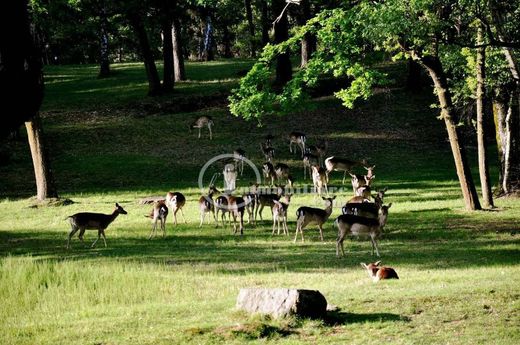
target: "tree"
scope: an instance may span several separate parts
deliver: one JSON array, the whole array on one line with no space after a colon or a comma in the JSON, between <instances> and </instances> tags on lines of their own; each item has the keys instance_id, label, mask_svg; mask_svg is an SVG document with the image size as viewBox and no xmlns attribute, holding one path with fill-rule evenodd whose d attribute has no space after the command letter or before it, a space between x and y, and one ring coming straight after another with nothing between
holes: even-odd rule
<instances>
[{"instance_id":1,"label":"tree","mask_svg":"<svg viewBox=\"0 0 520 345\"><path fill-rule=\"evenodd\" d=\"M287 15L287 11L282 12L285 6L285 1L281 0L272 0L273 13L278 14L282 13L278 21L275 22L274 27L274 43L277 44L281 43L287 40L289 36L289 27ZM276 72L276 83L279 85L284 85L291 79L292 75L292 67L289 52L285 51L280 53L277 57Z\"/></svg>"}]
</instances>

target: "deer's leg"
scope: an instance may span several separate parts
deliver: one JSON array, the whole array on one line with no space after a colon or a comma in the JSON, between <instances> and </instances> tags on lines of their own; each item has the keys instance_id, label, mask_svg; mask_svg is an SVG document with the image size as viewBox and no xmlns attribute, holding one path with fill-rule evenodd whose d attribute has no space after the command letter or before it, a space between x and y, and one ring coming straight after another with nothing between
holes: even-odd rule
<instances>
[{"instance_id":1,"label":"deer's leg","mask_svg":"<svg viewBox=\"0 0 520 345\"><path fill-rule=\"evenodd\" d=\"M290 153L293 153L292 148L292 142L290 142L289 145Z\"/></svg>"},{"instance_id":2,"label":"deer's leg","mask_svg":"<svg viewBox=\"0 0 520 345\"><path fill-rule=\"evenodd\" d=\"M93 248L96 244L99 239L100 239L101 235L101 231L99 228L98 233L98 238L92 243L91 248Z\"/></svg>"},{"instance_id":3,"label":"deer's leg","mask_svg":"<svg viewBox=\"0 0 520 345\"><path fill-rule=\"evenodd\" d=\"M258 214L259 212L260 218L260 220L263 221L262 214L262 213L264 206L263 204L260 204Z\"/></svg>"},{"instance_id":4,"label":"deer's leg","mask_svg":"<svg viewBox=\"0 0 520 345\"><path fill-rule=\"evenodd\" d=\"M210 136L210 140L212 140L212 131L211 126L208 126Z\"/></svg>"},{"instance_id":5,"label":"deer's leg","mask_svg":"<svg viewBox=\"0 0 520 345\"><path fill-rule=\"evenodd\" d=\"M346 175L347 171L345 169L343 178L342 183L343 185L345 182Z\"/></svg>"},{"instance_id":6,"label":"deer's leg","mask_svg":"<svg viewBox=\"0 0 520 345\"><path fill-rule=\"evenodd\" d=\"M67 242L67 249L71 248L70 247L70 241L73 236L79 229L79 227L72 225L71 229L71 233L70 231Z\"/></svg>"},{"instance_id":7,"label":"deer's leg","mask_svg":"<svg viewBox=\"0 0 520 345\"><path fill-rule=\"evenodd\" d=\"M151 239L154 232L156 228L156 222L153 224L152 225L151 231L148 238L149 239Z\"/></svg>"},{"instance_id":8,"label":"deer's leg","mask_svg":"<svg viewBox=\"0 0 520 345\"><path fill-rule=\"evenodd\" d=\"M201 136L201 127L199 127L198 130L198 137L200 140Z\"/></svg>"},{"instance_id":9,"label":"deer's leg","mask_svg":"<svg viewBox=\"0 0 520 345\"><path fill-rule=\"evenodd\" d=\"M160 221L161 223L161 227L163 234L163 238L164 238L166 234L165 227L166 220L163 218L162 217Z\"/></svg>"},{"instance_id":10,"label":"deer's leg","mask_svg":"<svg viewBox=\"0 0 520 345\"><path fill-rule=\"evenodd\" d=\"M240 222L240 233L241 237L243 235L244 225L243 220L244 212L242 211L243 212L239 212Z\"/></svg>"},{"instance_id":11,"label":"deer's leg","mask_svg":"<svg viewBox=\"0 0 520 345\"><path fill-rule=\"evenodd\" d=\"M106 241L106 237L104 232L104 228L101 232L102 237L103 237L105 248L107 247Z\"/></svg>"},{"instance_id":12,"label":"deer's leg","mask_svg":"<svg viewBox=\"0 0 520 345\"><path fill-rule=\"evenodd\" d=\"M84 242L83 237L86 229L84 228L80 228L80 232L78 236L81 242L84 244Z\"/></svg>"},{"instance_id":13,"label":"deer's leg","mask_svg":"<svg viewBox=\"0 0 520 345\"><path fill-rule=\"evenodd\" d=\"M180 208L181 215L183 219L185 224L187 224L187 222L184 216L183 210L184 209Z\"/></svg>"},{"instance_id":14,"label":"deer's leg","mask_svg":"<svg viewBox=\"0 0 520 345\"><path fill-rule=\"evenodd\" d=\"M206 213L205 211L201 211L200 214L200 221L199 228L203 226L202 225L204 221L205 215L206 217Z\"/></svg>"},{"instance_id":15,"label":"deer's leg","mask_svg":"<svg viewBox=\"0 0 520 345\"><path fill-rule=\"evenodd\" d=\"M379 258L380 256L377 245L375 238L371 237L372 244L373 248L372 251L372 255L374 255L374 247L376 252L376 253Z\"/></svg>"},{"instance_id":16,"label":"deer's leg","mask_svg":"<svg viewBox=\"0 0 520 345\"><path fill-rule=\"evenodd\" d=\"M324 241L323 234L323 228L322 224L320 224L318 225L320 233L320 238L322 242Z\"/></svg>"}]
</instances>

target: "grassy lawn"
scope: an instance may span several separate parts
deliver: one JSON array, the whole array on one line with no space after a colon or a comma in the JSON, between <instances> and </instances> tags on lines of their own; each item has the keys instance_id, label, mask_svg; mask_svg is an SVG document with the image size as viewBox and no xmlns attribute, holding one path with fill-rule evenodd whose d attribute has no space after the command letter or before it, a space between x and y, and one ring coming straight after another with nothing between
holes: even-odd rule
<instances>
[{"instance_id":1,"label":"grassy lawn","mask_svg":"<svg viewBox=\"0 0 520 345\"><path fill-rule=\"evenodd\" d=\"M316 100L313 109L267 120L262 128L233 117L222 107L205 108L196 112L150 112L145 107L156 102L173 103L201 95L226 94L251 61L224 61L208 64L188 63L188 81L176 85L177 91L158 100L146 99L143 67L137 64L114 65L115 75L107 80L96 80L96 66L54 67L48 70L46 96L42 114L59 193L75 202L71 206L31 208L35 182L26 141L6 143L11 155L9 165L0 168L0 344L204 344L227 343L332 344L518 344L520 340L520 200L496 199L496 211L465 212L443 124L429 106L433 101L431 94L411 95L398 90L389 95L378 95L353 110L346 110L329 98ZM309 194L294 194L289 210L290 237L271 235L271 215L264 209L264 220L255 227L246 224L244 237L233 236L231 227L199 226L197 177L203 164L214 156L242 147L257 166L263 162L258 144L267 133L275 135L276 160L289 164L299 187L311 182L304 181L300 158L289 153L287 135L292 130L306 131L310 144L321 138L328 140L330 154L376 163L375 189L389 187L385 201L393 203L383 238L379 241L382 263L394 267L402 279L373 283L358 263L374 261L369 241L356 238L345 240L346 258L335 258L335 230L330 219L325 227L325 241L321 243L317 229L311 226L305 232L305 242L293 243L296 209L302 205L321 205L321 201ZM341 308L324 320L291 319L277 320L243 314L233 309L241 287L291 287L321 290L328 302ZM83 211L110 213L118 201L129 213L118 217L107 231L107 249L100 241L95 249L85 248L75 236L70 251L65 248L69 227L66 216ZM169 216L166 238L147 239L152 225L144 216L152 207L137 203L143 196L163 195L168 191L182 191L188 199L185 212L188 223L175 226ZM213 142L188 132L188 123L201 114L213 116L216 124ZM348 185L339 192L331 219L336 217L352 192ZM248 169L236 184L246 186L254 178L253 172ZM342 174L333 172L331 185L340 188ZM476 147L469 145L469 155L476 168ZM97 237L92 230L85 235L87 246ZM205 180L222 168L213 166ZM492 177L496 182L497 168L492 166Z\"/></svg>"}]
</instances>

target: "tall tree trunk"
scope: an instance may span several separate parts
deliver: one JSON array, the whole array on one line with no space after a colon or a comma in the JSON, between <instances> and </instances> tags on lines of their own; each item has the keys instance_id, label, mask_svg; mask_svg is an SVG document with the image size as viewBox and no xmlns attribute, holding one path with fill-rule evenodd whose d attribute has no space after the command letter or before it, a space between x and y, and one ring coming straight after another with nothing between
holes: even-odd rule
<instances>
[{"instance_id":1,"label":"tall tree trunk","mask_svg":"<svg viewBox=\"0 0 520 345\"><path fill-rule=\"evenodd\" d=\"M276 79L275 83L281 86L286 84L292 77L292 67L289 53L287 52L278 55L277 59L276 72ZM287 11L285 11L278 22L275 25L274 30L274 34L275 38L274 43L277 44L285 41L289 38ZM273 0L273 12L278 15L281 13L285 6L285 2L282 0Z\"/></svg>"},{"instance_id":2,"label":"tall tree trunk","mask_svg":"<svg viewBox=\"0 0 520 345\"><path fill-rule=\"evenodd\" d=\"M162 26L163 40L163 61L164 65L163 72L163 82L162 87L163 91L167 92L171 92L174 87L174 53L173 49L172 22L170 15L163 14Z\"/></svg>"},{"instance_id":3,"label":"tall tree trunk","mask_svg":"<svg viewBox=\"0 0 520 345\"><path fill-rule=\"evenodd\" d=\"M161 93L161 85L160 80L147 34L143 23L138 13L130 13L129 16L129 21L137 36L139 42L147 76L149 88L148 95L151 96L155 96Z\"/></svg>"},{"instance_id":4,"label":"tall tree trunk","mask_svg":"<svg viewBox=\"0 0 520 345\"><path fill-rule=\"evenodd\" d=\"M486 134L484 122L485 112L484 102L485 92L485 47L481 47L477 49L476 68L477 85L476 92L477 131L478 155L480 180L481 184L483 204L486 207L494 207L492 195L487 154L487 147ZM479 27L477 35L477 43L482 45L483 39L482 28Z\"/></svg>"},{"instance_id":5,"label":"tall tree trunk","mask_svg":"<svg viewBox=\"0 0 520 345\"><path fill-rule=\"evenodd\" d=\"M181 30L181 26L179 18L175 15L173 19L172 33L173 41L174 72L175 81L181 81L186 80L186 76L184 62L183 46L182 39Z\"/></svg>"},{"instance_id":6,"label":"tall tree trunk","mask_svg":"<svg viewBox=\"0 0 520 345\"><path fill-rule=\"evenodd\" d=\"M316 50L316 39L315 35L310 33L306 33L303 38L301 42L301 60L300 67L303 68L307 66L308 62L311 57L312 53ZM307 21L311 18L311 12L310 5L309 1L304 1L301 6L302 13L297 19L299 25L305 25Z\"/></svg>"},{"instance_id":7,"label":"tall tree trunk","mask_svg":"<svg viewBox=\"0 0 520 345\"><path fill-rule=\"evenodd\" d=\"M452 100L449 91L445 74L440 61L437 57L422 57L419 61L422 66L427 70L433 82L439 102L441 110L441 115L444 120L455 164L458 177L463 195L465 206L467 210L477 210L481 209L480 203L478 197L466 155L463 143L460 139L459 131L453 108Z\"/></svg>"},{"instance_id":8,"label":"tall tree trunk","mask_svg":"<svg viewBox=\"0 0 520 345\"><path fill-rule=\"evenodd\" d=\"M421 66L414 60L410 58L407 62L407 68L406 89L411 92L416 93L421 91L423 86L421 76Z\"/></svg>"},{"instance_id":9,"label":"tall tree trunk","mask_svg":"<svg viewBox=\"0 0 520 345\"><path fill-rule=\"evenodd\" d=\"M504 184L505 158L505 152L507 149L506 115L507 115L508 104L509 102L504 98L508 95L502 90L498 89L494 91L493 104L493 109L496 133L496 139L498 152L499 164L499 194L505 193L503 186Z\"/></svg>"},{"instance_id":10,"label":"tall tree trunk","mask_svg":"<svg viewBox=\"0 0 520 345\"><path fill-rule=\"evenodd\" d=\"M42 201L48 198L57 198L58 194L55 187L53 175L50 166L45 144L43 135L43 131L39 114L37 113L31 120L26 122L25 124L27 131L29 144L34 168L37 191L37 200Z\"/></svg>"},{"instance_id":11,"label":"tall tree trunk","mask_svg":"<svg viewBox=\"0 0 520 345\"><path fill-rule=\"evenodd\" d=\"M98 78L104 78L110 76L109 48L108 24L108 20L106 10L106 6L104 2L101 4L100 17L100 33L101 37L100 46L100 70L98 74Z\"/></svg>"},{"instance_id":12,"label":"tall tree trunk","mask_svg":"<svg viewBox=\"0 0 520 345\"><path fill-rule=\"evenodd\" d=\"M254 58L256 57L255 36L255 29L253 21L253 15L252 11L251 0L244 0L244 4L246 12L246 17L248 25L249 32L250 38L249 36L250 44L250 55L253 59Z\"/></svg>"},{"instance_id":13,"label":"tall tree trunk","mask_svg":"<svg viewBox=\"0 0 520 345\"><path fill-rule=\"evenodd\" d=\"M223 35L222 42L224 46L224 52L223 57L226 58L231 58L233 57L231 49L231 33L230 33L228 28L227 25L224 25L222 29L223 31Z\"/></svg>"},{"instance_id":14,"label":"tall tree trunk","mask_svg":"<svg viewBox=\"0 0 520 345\"><path fill-rule=\"evenodd\" d=\"M268 5L267 0L260 0L261 12L261 17L262 39L262 47L263 47L269 43L269 32L270 28L269 17Z\"/></svg>"}]
</instances>

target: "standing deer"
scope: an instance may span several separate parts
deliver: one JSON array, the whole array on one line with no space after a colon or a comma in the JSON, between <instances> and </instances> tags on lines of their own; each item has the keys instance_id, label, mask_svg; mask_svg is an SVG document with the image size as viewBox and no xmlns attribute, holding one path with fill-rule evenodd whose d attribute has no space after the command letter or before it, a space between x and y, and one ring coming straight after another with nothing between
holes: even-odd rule
<instances>
[{"instance_id":1,"label":"standing deer","mask_svg":"<svg viewBox=\"0 0 520 345\"><path fill-rule=\"evenodd\" d=\"M289 175L289 166L286 164L282 163L278 163L274 166L274 170L279 184L281 179L287 180Z\"/></svg>"},{"instance_id":2,"label":"standing deer","mask_svg":"<svg viewBox=\"0 0 520 345\"><path fill-rule=\"evenodd\" d=\"M266 161L271 163L274 158L274 152L275 152L274 148L263 143L260 143L260 147Z\"/></svg>"},{"instance_id":3,"label":"standing deer","mask_svg":"<svg viewBox=\"0 0 520 345\"><path fill-rule=\"evenodd\" d=\"M332 156L325 159L325 165L327 172L327 176L333 171L344 171L344 174L342 182L344 184L347 172L351 172L354 167L359 166L365 166L365 161L360 162L358 161L353 161L348 159L340 158Z\"/></svg>"},{"instance_id":4,"label":"standing deer","mask_svg":"<svg viewBox=\"0 0 520 345\"><path fill-rule=\"evenodd\" d=\"M319 166L319 157L307 151L303 156L304 179L306 179L307 171L308 169L309 173L309 177L312 177L312 166L315 165Z\"/></svg>"},{"instance_id":5,"label":"standing deer","mask_svg":"<svg viewBox=\"0 0 520 345\"><path fill-rule=\"evenodd\" d=\"M312 145L308 146L308 148L307 152L317 157L318 159L318 163L321 167L323 164L323 160L327 150L327 143L328 142L320 140L316 145Z\"/></svg>"},{"instance_id":6,"label":"standing deer","mask_svg":"<svg viewBox=\"0 0 520 345\"><path fill-rule=\"evenodd\" d=\"M118 203L115 204L115 209L112 214L91 213L89 212L77 213L68 217L71 227L71 231L69 234L67 244L67 249L70 248L70 240L75 233L79 230L79 238L83 243L83 237L85 230L91 230L93 229L98 230L98 238L92 243L91 247L94 247L101 236L103 236L105 247L107 247L106 241L105 230L117 217L120 214L128 214Z\"/></svg>"},{"instance_id":7,"label":"standing deer","mask_svg":"<svg viewBox=\"0 0 520 345\"><path fill-rule=\"evenodd\" d=\"M222 225L225 229L225 214L229 212L229 210L228 206L229 202L228 195L224 194L216 198L215 203L216 212L217 226L218 228L218 221L219 211L221 214L221 219ZM231 216L228 221L231 222Z\"/></svg>"},{"instance_id":8,"label":"standing deer","mask_svg":"<svg viewBox=\"0 0 520 345\"><path fill-rule=\"evenodd\" d=\"M152 239L152 235L155 236L157 229L157 223L160 222L160 226L163 233L163 237L165 237L165 225L168 213L168 208L165 202L161 200L154 203L154 206L151 213L145 217L152 218L153 225L148 239Z\"/></svg>"},{"instance_id":9,"label":"standing deer","mask_svg":"<svg viewBox=\"0 0 520 345\"><path fill-rule=\"evenodd\" d=\"M372 278L374 282L378 282L379 280L390 279L399 279L399 278L396 272L393 268L384 266L379 266L382 261L378 261L374 263L369 263L368 265L364 263L360 263L362 267L366 270L370 278Z\"/></svg>"},{"instance_id":10,"label":"standing deer","mask_svg":"<svg viewBox=\"0 0 520 345\"><path fill-rule=\"evenodd\" d=\"M277 189L276 190L276 194L272 193L259 193L258 196L258 202L256 206L255 215L255 219L257 219L257 215L260 215L260 220L263 220L262 215L263 208L266 206L272 207L274 203L274 200L278 201L285 192L285 186L277 185L275 185Z\"/></svg>"},{"instance_id":11,"label":"standing deer","mask_svg":"<svg viewBox=\"0 0 520 345\"><path fill-rule=\"evenodd\" d=\"M245 156L245 152L243 149L239 148L238 148L233 152L235 163L235 169L239 171L241 176L243 175L244 165Z\"/></svg>"},{"instance_id":12,"label":"standing deer","mask_svg":"<svg viewBox=\"0 0 520 345\"><path fill-rule=\"evenodd\" d=\"M309 207L299 207L296 213L297 219L297 224L294 242L295 244L297 240L298 232L302 233L301 234L302 241L304 243L303 230L308 224L315 223L318 227L320 231L320 237L323 242L323 225L331 215L333 207L333 200L337 197L333 197L329 198L321 197L326 203L325 209L321 209Z\"/></svg>"},{"instance_id":13,"label":"standing deer","mask_svg":"<svg viewBox=\"0 0 520 345\"><path fill-rule=\"evenodd\" d=\"M305 152L305 148L306 136L304 133L300 132L291 132L289 135L289 144L290 152L293 153L293 151L292 145L294 144L301 149L302 158Z\"/></svg>"},{"instance_id":14,"label":"standing deer","mask_svg":"<svg viewBox=\"0 0 520 345\"><path fill-rule=\"evenodd\" d=\"M242 237L244 227L243 220L245 208L245 202L242 197L228 196L228 210L230 214L233 218L233 224L234 230L233 234L237 234L237 216L239 219L239 224L240 234Z\"/></svg>"},{"instance_id":15,"label":"standing deer","mask_svg":"<svg viewBox=\"0 0 520 345\"><path fill-rule=\"evenodd\" d=\"M364 186L371 186L371 183L375 176L373 173L373 169L375 168L375 165L370 167L366 167L364 168L368 171L366 175L357 174L353 174L349 172L350 175L352 180L351 180L354 193L356 194L357 189Z\"/></svg>"},{"instance_id":16,"label":"standing deer","mask_svg":"<svg viewBox=\"0 0 520 345\"><path fill-rule=\"evenodd\" d=\"M274 167L271 162L267 162L263 164L262 169L263 174L264 178L264 182L266 185L269 178L271 181L270 186L274 185L274 182L277 177L277 175Z\"/></svg>"},{"instance_id":17,"label":"standing deer","mask_svg":"<svg viewBox=\"0 0 520 345\"><path fill-rule=\"evenodd\" d=\"M258 202L258 190L259 184L257 183L250 183L250 188L248 192L243 195L243 198L245 202L245 207L249 217L248 218L248 224L252 223L254 226L256 221L255 216L255 207Z\"/></svg>"},{"instance_id":18,"label":"standing deer","mask_svg":"<svg viewBox=\"0 0 520 345\"><path fill-rule=\"evenodd\" d=\"M312 165L312 176L315 193L317 193L321 198L323 187L328 196L328 194L327 181L328 183L327 175L325 169L316 165Z\"/></svg>"},{"instance_id":19,"label":"standing deer","mask_svg":"<svg viewBox=\"0 0 520 345\"><path fill-rule=\"evenodd\" d=\"M282 222L282 227L284 235L289 235L287 224L287 214L291 196L291 194L287 194L285 197L285 202L273 200L272 212L273 216L273 226L272 235L275 235L275 224L277 223L278 232L277 234L280 235L280 222Z\"/></svg>"},{"instance_id":20,"label":"standing deer","mask_svg":"<svg viewBox=\"0 0 520 345\"><path fill-rule=\"evenodd\" d=\"M185 224L186 223L187 223L183 212L183 208L186 202L186 198L185 197L182 193L178 192L168 192L165 199L166 205L172 209L174 220L174 224L177 225L177 217L176 215L178 211L180 211Z\"/></svg>"},{"instance_id":21,"label":"standing deer","mask_svg":"<svg viewBox=\"0 0 520 345\"><path fill-rule=\"evenodd\" d=\"M362 217L349 214L345 214L337 217L335 224L338 228L338 235L336 243L336 256L339 257L339 251L341 246L342 256L345 256L343 242L347 234L350 235L361 236L359 235L369 236L372 244L372 255L374 255L374 248L379 258L380 255L377 246L376 240L381 234L383 229L386 224L388 215L388 211L392 204L391 202L388 206L382 206L379 214L378 219Z\"/></svg>"},{"instance_id":22,"label":"standing deer","mask_svg":"<svg viewBox=\"0 0 520 345\"><path fill-rule=\"evenodd\" d=\"M273 145L272 146L272 141L275 137L271 134L268 134L264 137L265 141L265 145L268 147L272 147Z\"/></svg>"},{"instance_id":23,"label":"standing deer","mask_svg":"<svg viewBox=\"0 0 520 345\"><path fill-rule=\"evenodd\" d=\"M198 202L199 206L200 216L200 222L199 226L201 228L207 213L212 213L215 220L216 225L218 226L218 222L215 213L215 208L213 199L213 195L220 192L213 186L210 186L209 190L207 195L204 195L200 197ZM210 217L208 215L208 225L210 221Z\"/></svg>"},{"instance_id":24,"label":"standing deer","mask_svg":"<svg viewBox=\"0 0 520 345\"><path fill-rule=\"evenodd\" d=\"M224 166L223 175L224 176L225 190L226 191L230 193L235 190L236 186L236 182L237 176L235 169L235 165L230 163Z\"/></svg>"},{"instance_id":25,"label":"standing deer","mask_svg":"<svg viewBox=\"0 0 520 345\"><path fill-rule=\"evenodd\" d=\"M198 128L198 137L200 140L201 136L201 130L203 127L207 127L209 131L210 139L211 141L212 139L212 128L214 124L212 117L208 116L202 116L198 118L190 125L190 132L191 132L193 128Z\"/></svg>"}]
</instances>

